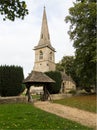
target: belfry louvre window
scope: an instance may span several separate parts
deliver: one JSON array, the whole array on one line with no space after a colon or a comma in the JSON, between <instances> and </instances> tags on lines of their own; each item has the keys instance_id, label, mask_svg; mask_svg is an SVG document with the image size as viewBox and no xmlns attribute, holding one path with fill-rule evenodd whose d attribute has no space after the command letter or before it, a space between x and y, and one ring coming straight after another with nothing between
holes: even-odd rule
<instances>
[{"instance_id":1,"label":"belfry louvre window","mask_svg":"<svg viewBox=\"0 0 97 130\"><path fill-rule=\"evenodd\" d=\"M53 60L53 55L51 51L50 54L50 60Z\"/></svg>"},{"instance_id":2,"label":"belfry louvre window","mask_svg":"<svg viewBox=\"0 0 97 130\"><path fill-rule=\"evenodd\" d=\"M43 33L41 36L42 40L43 38Z\"/></svg>"},{"instance_id":3,"label":"belfry louvre window","mask_svg":"<svg viewBox=\"0 0 97 130\"><path fill-rule=\"evenodd\" d=\"M43 53L44 52L40 51L39 58L40 60L43 59Z\"/></svg>"}]
</instances>

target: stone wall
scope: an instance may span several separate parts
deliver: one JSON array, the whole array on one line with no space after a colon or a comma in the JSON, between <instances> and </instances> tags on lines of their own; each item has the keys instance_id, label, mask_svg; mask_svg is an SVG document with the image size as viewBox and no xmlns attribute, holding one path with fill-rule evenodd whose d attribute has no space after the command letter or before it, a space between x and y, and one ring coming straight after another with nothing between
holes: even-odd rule
<instances>
[{"instance_id":1,"label":"stone wall","mask_svg":"<svg viewBox=\"0 0 97 130\"><path fill-rule=\"evenodd\" d=\"M63 99L67 97L71 97L73 95L71 94L52 94L50 95L51 99L52 100L56 100Z\"/></svg>"},{"instance_id":2,"label":"stone wall","mask_svg":"<svg viewBox=\"0 0 97 130\"><path fill-rule=\"evenodd\" d=\"M13 96L11 97L0 97L0 104L4 104L13 103L23 103L27 102L27 97L25 96Z\"/></svg>"}]
</instances>

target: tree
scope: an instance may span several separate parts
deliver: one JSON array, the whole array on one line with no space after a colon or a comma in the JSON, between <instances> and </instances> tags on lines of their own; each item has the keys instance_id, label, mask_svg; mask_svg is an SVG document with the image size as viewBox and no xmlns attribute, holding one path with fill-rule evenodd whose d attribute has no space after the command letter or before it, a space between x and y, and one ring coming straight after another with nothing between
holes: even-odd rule
<instances>
[{"instance_id":1,"label":"tree","mask_svg":"<svg viewBox=\"0 0 97 130\"><path fill-rule=\"evenodd\" d=\"M57 71L48 71L50 72L45 72L46 76L47 75L55 81L55 83L53 84L49 84L48 88L47 86L47 90L48 90L50 94L55 94L60 92L62 79L61 73Z\"/></svg>"},{"instance_id":2,"label":"tree","mask_svg":"<svg viewBox=\"0 0 97 130\"><path fill-rule=\"evenodd\" d=\"M65 71L67 73L65 74L69 74L68 75L72 73L72 71L74 60L74 56L64 56L60 62L56 64L56 70L59 71Z\"/></svg>"},{"instance_id":3,"label":"tree","mask_svg":"<svg viewBox=\"0 0 97 130\"><path fill-rule=\"evenodd\" d=\"M24 90L25 89L23 85L22 86L22 82L24 78L23 71L22 67L16 66L8 66L4 65L6 66L0 66L0 95L3 96L16 96L22 93Z\"/></svg>"},{"instance_id":4,"label":"tree","mask_svg":"<svg viewBox=\"0 0 97 130\"><path fill-rule=\"evenodd\" d=\"M76 87L79 87L80 86L80 82L79 78L76 74L76 70L75 61L75 57L73 56L64 56L60 62L56 64L56 70L59 71L65 71L66 74L71 76L72 78L76 83Z\"/></svg>"},{"instance_id":5,"label":"tree","mask_svg":"<svg viewBox=\"0 0 97 130\"><path fill-rule=\"evenodd\" d=\"M75 55L76 59L75 57L76 74L80 79L80 85L85 87L89 87L96 84L96 63L97 59L96 52L96 1L94 0L77 0L75 4L74 2L74 7L71 7L69 10L69 16L66 17L66 22L70 22L71 23L69 32L68 32L70 36L71 40L75 41L74 42L73 45L76 50Z\"/></svg>"},{"instance_id":6,"label":"tree","mask_svg":"<svg viewBox=\"0 0 97 130\"><path fill-rule=\"evenodd\" d=\"M8 19L13 21L16 19L14 18L19 18L24 19L24 16L28 14L28 9L26 7L26 3L24 1L18 0L0 0L0 14L3 15L4 15L3 21L4 20Z\"/></svg>"}]
</instances>

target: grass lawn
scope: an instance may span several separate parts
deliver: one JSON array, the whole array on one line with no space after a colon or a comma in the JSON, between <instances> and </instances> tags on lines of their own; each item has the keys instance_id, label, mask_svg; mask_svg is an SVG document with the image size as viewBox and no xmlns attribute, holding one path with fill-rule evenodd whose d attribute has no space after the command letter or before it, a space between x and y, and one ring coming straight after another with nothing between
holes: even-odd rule
<instances>
[{"instance_id":1,"label":"grass lawn","mask_svg":"<svg viewBox=\"0 0 97 130\"><path fill-rule=\"evenodd\" d=\"M53 114L48 113L34 107L33 105L29 104L1 104L0 107L0 130L31 130L94 130L91 128L89 128L81 125L73 121L70 121L66 119L64 119Z\"/></svg>"},{"instance_id":2,"label":"grass lawn","mask_svg":"<svg viewBox=\"0 0 97 130\"><path fill-rule=\"evenodd\" d=\"M69 106L78 108L84 110L92 112L95 112L96 114L97 110L96 112L96 107L97 103L96 105L97 100L96 102L97 98L96 100L96 95L89 95L85 96L76 96L68 98L65 98L61 100L56 100L52 102L57 103L59 103L60 104Z\"/></svg>"},{"instance_id":3,"label":"grass lawn","mask_svg":"<svg viewBox=\"0 0 97 130\"><path fill-rule=\"evenodd\" d=\"M40 95L36 94L38 95L32 95L32 99L40 99Z\"/></svg>"}]
</instances>

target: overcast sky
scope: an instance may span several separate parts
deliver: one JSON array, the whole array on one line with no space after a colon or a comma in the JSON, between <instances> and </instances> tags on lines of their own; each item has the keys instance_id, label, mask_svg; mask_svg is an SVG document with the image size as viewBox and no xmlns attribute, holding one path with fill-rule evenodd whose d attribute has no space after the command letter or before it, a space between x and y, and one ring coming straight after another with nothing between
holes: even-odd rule
<instances>
[{"instance_id":1,"label":"overcast sky","mask_svg":"<svg viewBox=\"0 0 97 130\"><path fill-rule=\"evenodd\" d=\"M30 73L33 68L34 64L34 57L35 57L33 48L37 45L40 37L41 28L43 12L43 10L45 4L48 23L49 30L51 42L52 46L56 49L55 58L56 63L60 61L64 55L74 55L74 49L72 45L72 43L67 32L68 32L69 28L69 24L66 24L64 21L65 18L68 14L68 9L73 6L73 1L75 0L25 0L27 4L27 8L29 9L29 15L25 17L25 19L24 20L16 19L15 23L8 20L4 21L2 20L2 16L0 16L0 65L17 65L23 67L24 75L25 77Z\"/></svg>"}]
</instances>

